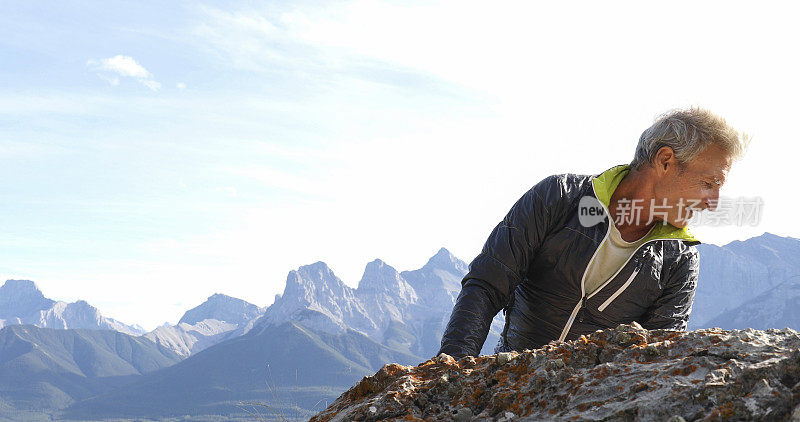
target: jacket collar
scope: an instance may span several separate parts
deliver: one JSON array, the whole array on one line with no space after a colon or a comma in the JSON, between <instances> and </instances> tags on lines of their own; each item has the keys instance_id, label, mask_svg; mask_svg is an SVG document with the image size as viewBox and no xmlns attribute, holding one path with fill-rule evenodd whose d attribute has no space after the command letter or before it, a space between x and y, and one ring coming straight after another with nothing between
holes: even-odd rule
<instances>
[{"instance_id":1,"label":"jacket collar","mask_svg":"<svg viewBox=\"0 0 800 422\"><path fill-rule=\"evenodd\" d=\"M617 165L596 176L592 177L592 182L595 195L605 208L607 213L611 197L621 181L630 171L630 165ZM701 242L692 235L688 228L678 228L668 223L666 224L657 224L647 236L646 241L657 239L671 239L682 240L692 244L697 244Z\"/></svg>"}]
</instances>

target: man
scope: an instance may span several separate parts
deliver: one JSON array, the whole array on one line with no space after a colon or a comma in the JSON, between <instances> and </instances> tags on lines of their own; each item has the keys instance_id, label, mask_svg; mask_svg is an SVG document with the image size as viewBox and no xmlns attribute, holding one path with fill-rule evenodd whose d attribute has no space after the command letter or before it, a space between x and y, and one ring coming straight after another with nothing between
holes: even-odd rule
<instances>
[{"instance_id":1,"label":"man","mask_svg":"<svg viewBox=\"0 0 800 422\"><path fill-rule=\"evenodd\" d=\"M521 198L492 232L481 252L472 262L442 339L440 352L456 357L477 356L487 336L492 319L501 309L505 309L506 322L495 352L538 348L553 340L570 340L598 330L636 321L645 328L685 330L690 313L699 272L698 241L686 228L693 212L716 208L720 188L725 181L733 161L743 153L747 140L719 117L703 109L694 108L666 113L641 135L632 164L614 167L596 176L568 174L551 176L538 183Z\"/></svg>"}]
</instances>

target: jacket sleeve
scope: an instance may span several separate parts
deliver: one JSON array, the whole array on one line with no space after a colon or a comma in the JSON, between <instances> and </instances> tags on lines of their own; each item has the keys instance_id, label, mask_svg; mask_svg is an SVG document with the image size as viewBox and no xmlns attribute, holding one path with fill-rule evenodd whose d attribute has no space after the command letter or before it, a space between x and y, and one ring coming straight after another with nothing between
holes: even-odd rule
<instances>
[{"instance_id":1,"label":"jacket sleeve","mask_svg":"<svg viewBox=\"0 0 800 422\"><path fill-rule=\"evenodd\" d=\"M446 353L457 358L469 355L477 357L488 334L492 319L507 304L514 289L524 278L533 259L555 216L560 215L563 199L563 183L559 177L551 176L538 183L519 199L504 218L493 230L478 256L471 262L469 271L462 281L462 290L457 300L442 339L440 353Z\"/></svg>"},{"instance_id":2,"label":"jacket sleeve","mask_svg":"<svg viewBox=\"0 0 800 422\"><path fill-rule=\"evenodd\" d=\"M696 248L692 246L687 251L683 252L672 269L669 273L663 294L656 301L647 312L645 317L641 324L644 329L664 329L685 330L687 326L692 307L699 274L699 254Z\"/></svg>"},{"instance_id":3,"label":"jacket sleeve","mask_svg":"<svg viewBox=\"0 0 800 422\"><path fill-rule=\"evenodd\" d=\"M488 335L492 320L502 306L499 297L499 292L494 288L480 280L468 279L463 285L444 333L439 354L445 353L457 359L468 355L477 357Z\"/></svg>"}]
</instances>

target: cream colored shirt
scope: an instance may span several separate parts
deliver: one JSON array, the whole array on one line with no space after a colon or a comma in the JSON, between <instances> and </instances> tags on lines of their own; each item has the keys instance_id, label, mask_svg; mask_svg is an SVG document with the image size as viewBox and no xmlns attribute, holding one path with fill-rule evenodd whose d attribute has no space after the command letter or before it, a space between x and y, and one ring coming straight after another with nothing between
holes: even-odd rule
<instances>
[{"instance_id":1,"label":"cream colored shirt","mask_svg":"<svg viewBox=\"0 0 800 422\"><path fill-rule=\"evenodd\" d=\"M621 238L621 234L613 222L610 218L610 232L608 236L600 246L598 251L594 259L589 265L586 272L585 285L585 294L589 295L598 288L617 272L636 250L645 240L649 232L641 238L633 242L627 242Z\"/></svg>"}]
</instances>

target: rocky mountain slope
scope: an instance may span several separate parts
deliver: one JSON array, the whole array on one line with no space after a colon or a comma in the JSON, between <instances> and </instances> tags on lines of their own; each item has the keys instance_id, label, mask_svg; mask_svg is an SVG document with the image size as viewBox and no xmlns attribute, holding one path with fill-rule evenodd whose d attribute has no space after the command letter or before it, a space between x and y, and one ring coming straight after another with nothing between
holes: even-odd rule
<instances>
[{"instance_id":1,"label":"rocky mountain slope","mask_svg":"<svg viewBox=\"0 0 800 422\"><path fill-rule=\"evenodd\" d=\"M242 408L242 403L268 403L271 408L290 415L296 410L291 407L297 405L302 416L310 417L309 409L320 409L335 399L339 394L366 374L372 373L386 362L417 363L419 358L386 347L375 342L360 332L349 330L335 334L309 329L295 322L288 322L278 325L265 324L256 326L246 334L215 345L168 368L142 377L129 385L79 403L68 409L64 416L69 419L142 418L158 418L188 415L221 415L243 417L247 420L252 420Z\"/></svg>"},{"instance_id":2,"label":"rocky mountain slope","mask_svg":"<svg viewBox=\"0 0 800 422\"><path fill-rule=\"evenodd\" d=\"M193 325L208 319L214 319L238 325L242 325L254 318L260 316L263 310L255 305L240 299L217 293L212 295L204 302L200 305L185 312L178 324L188 324Z\"/></svg>"},{"instance_id":3,"label":"rocky mountain slope","mask_svg":"<svg viewBox=\"0 0 800 422\"><path fill-rule=\"evenodd\" d=\"M244 334L251 328L254 320L261 316L263 310L256 306L243 300L220 294L213 294L204 303L186 312L177 325L171 326L166 325L157 328L143 336L155 343L175 351L179 355L185 357L205 349L226 339L231 338Z\"/></svg>"},{"instance_id":4,"label":"rocky mountain slope","mask_svg":"<svg viewBox=\"0 0 800 422\"><path fill-rule=\"evenodd\" d=\"M71 303L56 301L46 298L34 283L28 280L7 280L0 288L0 328L9 325L31 324L41 328L68 329L89 329L112 330L131 335L140 335L145 332L140 326L128 325L110 318L103 317L97 309L82 300Z\"/></svg>"},{"instance_id":5,"label":"rocky mountain slope","mask_svg":"<svg viewBox=\"0 0 800 422\"><path fill-rule=\"evenodd\" d=\"M315 416L311 421L392 420L490 421L589 420L637 421L746 420L797 420L800 416L800 334L793 330L699 330L688 332L661 330L648 331L635 324L595 332L571 342L551 343L540 349L456 360L444 354L415 366L388 364L374 375L366 377L338 398L329 408Z\"/></svg>"},{"instance_id":6,"label":"rocky mountain slope","mask_svg":"<svg viewBox=\"0 0 800 422\"><path fill-rule=\"evenodd\" d=\"M704 244L697 246L700 253L700 275L692 313L689 323L689 329L713 327L716 322L711 322L725 312L730 311L759 295L783 283L800 282L800 240L766 233L760 236L743 241L735 241L723 246ZM786 327L788 323L775 320L776 328ZM745 328L741 325L735 328ZM800 329L800 325L793 328Z\"/></svg>"},{"instance_id":7,"label":"rocky mountain slope","mask_svg":"<svg viewBox=\"0 0 800 422\"><path fill-rule=\"evenodd\" d=\"M259 323L276 324L292 321L300 323L306 327L330 333L337 333L347 329L353 329L361 332L377 342L399 348L424 359L434 355L439 349L441 337L461 287L461 280L468 270L467 265L442 247L423 267L417 270L399 272L381 260L374 260L367 265L357 288L353 289L342 282L325 263L320 262L302 267L288 274L285 290L267 310ZM484 353L492 353L503 325L503 317L500 313L494 320L484 348Z\"/></svg>"},{"instance_id":8,"label":"rocky mountain slope","mask_svg":"<svg viewBox=\"0 0 800 422\"><path fill-rule=\"evenodd\" d=\"M67 330L47 329L29 325L10 325L0 330L0 400L16 410L37 411L62 408L77 401L88 398L124 384L139 375L172 365L181 360L178 355L147 340L110 330L71 329ZM5 413L0 408L0 416Z\"/></svg>"},{"instance_id":9,"label":"rocky mountain slope","mask_svg":"<svg viewBox=\"0 0 800 422\"><path fill-rule=\"evenodd\" d=\"M746 301L742 304L730 310L724 312L707 322L709 326L727 329L740 329L749 328L762 329L790 327L800 329L800 279L795 278L780 284Z\"/></svg>"}]
</instances>

